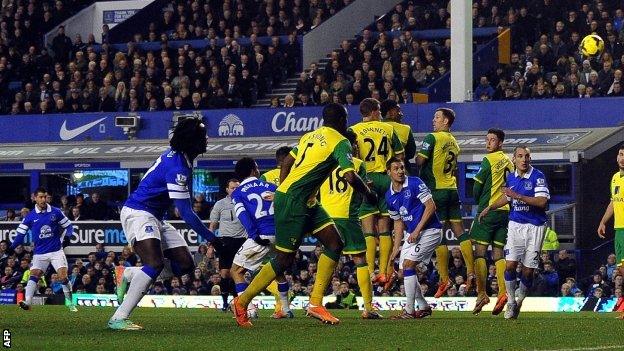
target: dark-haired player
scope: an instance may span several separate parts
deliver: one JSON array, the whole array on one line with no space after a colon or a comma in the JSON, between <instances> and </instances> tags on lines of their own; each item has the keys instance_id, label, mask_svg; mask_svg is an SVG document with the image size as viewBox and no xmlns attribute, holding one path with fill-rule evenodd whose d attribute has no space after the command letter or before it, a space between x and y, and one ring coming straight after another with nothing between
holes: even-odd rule
<instances>
[{"instance_id":1,"label":"dark-haired player","mask_svg":"<svg viewBox=\"0 0 624 351\"><path fill-rule=\"evenodd\" d=\"M277 165L275 169L268 171L261 175L259 179L275 184L277 186L279 186L280 178L280 172L283 162L286 157L290 152L292 148L288 146L284 146L279 148L276 152L275 157Z\"/></svg>"},{"instance_id":2,"label":"dark-haired player","mask_svg":"<svg viewBox=\"0 0 624 351\"><path fill-rule=\"evenodd\" d=\"M73 303L71 294L72 288L71 283L68 279L68 263L62 247L64 241L68 240L73 234L72 224L59 208L54 207L47 203L47 191L43 188L39 188L34 192L35 202L35 208L22 220L17 229L17 235L10 248L13 249L22 244L29 229L31 230L34 247L34 252L30 269L30 276L25 289L25 300L20 302L20 307L25 310L29 310L33 296L40 278L46 271L51 263L56 271L61 282L64 295L69 304L69 310L76 313L77 309Z\"/></svg>"},{"instance_id":3,"label":"dark-haired player","mask_svg":"<svg viewBox=\"0 0 624 351\"><path fill-rule=\"evenodd\" d=\"M416 162L420 168L420 177L431 191L436 205L438 218L444 225L449 226L460 243L460 247L467 269L467 278L466 291L471 290L474 273L474 261L472 244L464 230L456 179L457 162L460 151L457 141L450 131L455 119L455 112L448 108L440 108L435 111L433 119L433 131L424 138L421 150L418 154ZM438 288L435 294L436 299L441 297L451 285L449 278L449 251L444 235L442 244L437 247L436 252L437 269L440 276Z\"/></svg>"},{"instance_id":4,"label":"dark-haired player","mask_svg":"<svg viewBox=\"0 0 624 351\"><path fill-rule=\"evenodd\" d=\"M328 324L336 324L340 321L330 314L321 303L323 297L344 246L333 221L316 199L319 188L332 171L339 165L343 171L346 180L357 192L364 193L370 202L377 202L376 196L355 172L348 140L344 137L347 127L347 110L341 105L333 103L323 107L323 126L306 134L300 139L299 143L286 158L281 169L280 184L274 197L276 236L276 257L262 268L245 291L233 300L231 304L234 310L237 324L242 327L252 327L247 315L247 307L252 299L293 264L296 252L304 236L309 233L317 237L325 249L318 262L318 271L307 310L307 314Z\"/></svg>"},{"instance_id":5,"label":"dark-haired player","mask_svg":"<svg viewBox=\"0 0 624 351\"><path fill-rule=\"evenodd\" d=\"M259 174L258 167L255 161L249 157L244 157L237 162L235 168L236 177L243 180L231 195L236 215L248 234L247 238L234 257L231 270L231 274L234 280L237 294L242 293L248 286L244 276L246 271L255 272L260 268L265 258L272 250L272 246L275 242L275 233L273 197L277 186L271 183L257 178ZM280 310L276 310L272 317L277 319L284 318L292 318L293 314L289 307L288 292L290 286L282 274L277 279L276 285L278 293L276 297L276 305L280 305ZM248 311L248 316L256 316L255 306Z\"/></svg>"},{"instance_id":6,"label":"dark-haired player","mask_svg":"<svg viewBox=\"0 0 624 351\"><path fill-rule=\"evenodd\" d=\"M374 273L375 256L377 249L376 235L379 241L379 273L375 279L375 283L386 283L388 279L388 260L392 247L392 238L390 232L390 221L388 217L387 205L384 196L390 184L390 180L386 172L386 162L393 156L404 159L404 149L394 129L391 125L381 121L380 103L376 99L366 98L361 102L359 107L362 117L362 121L348 128L356 133L359 152L356 156L364 161L366 167L368 180L371 184L371 189L378 195L378 203L374 204L363 203L360 209L360 217L367 247L366 257L370 275Z\"/></svg>"},{"instance_id":7,"label":"dark-haired player","mask_svg":"<svg viewBox=\"0 0 624 351\"><path fill-rule=\"evenodd\" d=\"M138 186L125 203L120 215L122 226L128 241L143 263L143 267L129 267L124 270L116 269L117 296L121 303L107 324L109 328L117 330L142 330L141 326L130 321L128 317L144 295L152 282L162 272L165 256L171 260L173 273L179 275L190 273L194 268L193 260L185 240L177 230L163 219L172 202L176 206L185 222L202 237L209 242L215 241L215 237L192 210L190 193L188 185L191 181L193 162L196 157L205 152L207 146L205 125L200 119L189 118L178 122L173 132L169 149L163 153L145 173ZM124 297L129 281L131 284Z\"/></svg>"},{"instance_id":8,"label":"dark-haired player","mask_svg":"<svg viewBox=\"0 0 624 351\"><path fill-rule=\"evenodd\" d=\"M475 270L477 285L477 300L472 314L479 314L482 308L490 302L486 292L487 268L486 257L488 245L492 245L492 258L495 263L497 280L499 289L497 302L492 312L495 315L499 314L504 308L507 301L504 274L506 266L503 250L506 243L509 217L509 205L507 204L492 211L483 216L480 215L483 210L494 203L502 196L507 174L514 171L514 166L510 159L502 150L505 134L501 129L493 128L487 131L486 146L488 153L483 159L479 171L474 178L473 195L478 206L477 215L470 229L470 238L475 246Z\"/></svg>"}]
</instances>

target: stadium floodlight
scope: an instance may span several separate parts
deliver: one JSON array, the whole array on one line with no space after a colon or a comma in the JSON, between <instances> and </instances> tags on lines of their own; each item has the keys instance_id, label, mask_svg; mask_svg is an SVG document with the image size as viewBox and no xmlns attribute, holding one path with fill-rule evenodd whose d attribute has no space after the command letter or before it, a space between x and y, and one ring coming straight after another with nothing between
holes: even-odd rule
<instances>
[{"instance_id":1,"label":"stadium floodlight","mask_svg":"<svg viewBox=\"0 0 624 351\"><path fill-rule=\"evenodd\" d=\"M139 128L140 122L140 116L135 114L130 114L127 116L115 116L115 126L123 129L124 134L128 136L128 139L133 140L131 139L136 139L136 134Z\"/></svg>"}]
</instances>

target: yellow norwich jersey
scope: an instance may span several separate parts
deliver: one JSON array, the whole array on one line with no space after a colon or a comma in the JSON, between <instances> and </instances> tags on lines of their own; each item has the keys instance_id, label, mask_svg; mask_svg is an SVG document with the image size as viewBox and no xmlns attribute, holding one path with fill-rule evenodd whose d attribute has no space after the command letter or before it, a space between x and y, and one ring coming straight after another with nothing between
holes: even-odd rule
<instances>
[{"instance_id":1,"label":"yellow norwich jersey","mask_svg":"<svg viewBox=\"0 0 624 351\"><path fill-rule=\"evenodd\" d=\"M398 137L403 147L405 154L405 159L410 160L414 157L417 150L415 140L413 135L412 130L410 125L390 120L384 120L384 122L389 124L393 126L394 130Z\"/></svg>"},{"instance_id":2,"label":"yellow norwich jersey","mask_svg":"<svg viewBox=\"0 0 624 351\"><path fill-rule=\"evenodd\" d=\"M487 154L483 159L479 171L474 178L476 188L481 188L480 192L474 194L476 200L478 204L478 212L480 212L486 207L497 201L503 194L501 188L506 182L506 177L508 173L513 172L514 166L508 156L502 150ZM509 211L509 205L507 204L497 210Z\"/></svg>"},{"instance_id":3,"label":"yellow norwich jersey","mask_svg":"<svg viewBox=\"0 0 624 351\"><path fill-rule=\"evenodd\" d=\"M260 176L260 179L276 185L279 186L280 182L280 171L282 170L278 167L279 168L276 168L266 172Z\"/></svg>"},{"instance_id":4,"label":"yellow norwich jersey","mask_svg":"<svg viewBox=\"0 0 624 351\"><path fill-rule=\"evenodd\" d=\"M455 138L450 132L443 131L428 134L423 141L421 151L417 154L426 159L420 171L420 177L430 190L449 189L457 189L457 183L455 173L457 166L457 160L459 155L460 149Z\"/></svg>"},{"instance_id":5,"label":"yellow norwich jersey","mask_svg":"<svg viewBox=\"0 0 624 351\"><path fill-rule=\"evenodd\" d=\"M351 152L351 147L349 141L335 129L324 126L306 134L300 139L298 144L290 153L295 159L294 163L287 177L279 186L277 191L288 194L303 201L307 201L316 195L321 185L334 169L338 166L345 172L354 169Z\"/></svg>"},{"instance_id":6,"label":"yellow norwich jersey","mask_svg":"<svg viewBox=\"0 0 624 351\"><path fill-rule=\"evenodd\" d=\"M619 171L613 175L611 183L611 201L613 202L614 216L614 229L624 229L624 176Z\"/></svg>"},{"instance_id":7,"label":"yellow norwich jersey","mask_svg":"<svg viewBox=\"0 0 624 351\"><path fill-rule=\"evenodd\" d=\"M357 156L365 162L367 172L380 172L385 173L386 169L386 162L393 156L397 154L403 153L403 147L393 127L387 123L379 121L371 121L367 122L360 122L349 128L357 134L357 141L359 152Z\"/></svg>"},{"instance_id":8,"label":"yellow norwich jersey","mask_svg":"<svg viewBox=\"0 0 624 351\"><path fill-rule=\"evenodd\" d=\"M338 167L336 167L322 185L319 192L321 204L331 218L338 219L353 219L358 220L360 206L362 202L362 196L356 192L353 188L346 180L344 176L345 171ZM359 159L353 158L354 168L360 177L366 181L366 169L363 162Z\"/></svg>"}]
</instances>

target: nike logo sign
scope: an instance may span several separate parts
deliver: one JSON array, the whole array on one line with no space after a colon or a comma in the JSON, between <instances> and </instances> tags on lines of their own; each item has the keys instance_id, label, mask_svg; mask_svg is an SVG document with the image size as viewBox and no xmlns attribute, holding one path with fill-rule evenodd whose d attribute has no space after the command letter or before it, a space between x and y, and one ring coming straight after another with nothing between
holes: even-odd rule
<instances>
[{"instance_id":1,"label":"nike logo sign","mask_svg":"<svg viewBox=\"0 0 624 351\"><path fill-rule=\"evenodd\" d=\"M68 130L66 124L67 120L64 121L61 127L59 134L61 140L66 141L70 140L76 137L85 132L96 125L102 121L106 119L106 117L94 121L87 124L74 129Z\"/></svg>"},{"instance_id":2,"label":"nike logo sign","mask_svg":"<svg viewBox=\"0 0 624 351\"><path fill-rule=\"evenodd\" d=\"M39 219L35 219L34 221L33 219L33 222L37 222L38 220Z\"/></svg>"}]
</instances>

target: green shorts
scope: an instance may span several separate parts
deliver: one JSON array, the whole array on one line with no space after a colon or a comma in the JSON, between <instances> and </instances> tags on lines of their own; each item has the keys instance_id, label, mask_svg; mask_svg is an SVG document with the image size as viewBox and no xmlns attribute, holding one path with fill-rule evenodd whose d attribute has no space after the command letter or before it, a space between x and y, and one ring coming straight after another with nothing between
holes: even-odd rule
<instances>
[{"instance_id":1,"label":"green shorts","mask_svg":"<svg viewBox=\"0 0 624 351\"><path fill-rule=\"evenodd\" d=\"M339 219L335 218L333 220L345 244L343 250L343 254L350 254L348 255L358 254L366 251L366 243L359 219Z\"/></svg>"},{"instance_id":2,"label":"green shorts","mask_svg":"<svg viewBox=\"0 0 624 351\"><path fill-rule=\"evenodd\" d=\"M432 193L433 199L436 206L436 213L438 217L441 222L462 222L462 217L460 207L460 202L457 189L441 189L439 190L433 190Z\"/></svg>"},{"instance_id":3,"label":"green shorts","mask_svg":"<svg viewBox=\"0 0 624 351\"><path fill-rule=\"evenodd\" d=\"M304 200L293 197L288 194L276 191L274 199L276 237L276 241L275 245L276 249L285 252L293 252L298 249L304 236L308 234L314 234L326 227L333 224L332 220L320 204L317 202L312 205L308 205Z\"/></svg>"},{"instance_id":4,"label":"green shorts","mask_svg":"<svg viewBox=\"0 0 624 351\"><path fill-rule=\"evenodd\" d=\"M383 216L388 216L388 211L385 199L385 194L388 190L390 186L390 177L385 173L368 173L367 175L369 182L369 187L377 194L378 198L377 204L370 204L364 201L360 207L359 214L359 218L361 219L372 215L379 214Z\"/></svg>"},{"instance_id":5,"label":"green shorts","mask_svg":"<svg viewBox=\"0 0 624 351\"><path fill-rule=\"evenodd\" d=\"M479 213L477 215L471 226L469 234L469 238L477 244L488 245L495 247L503 248L506 244L509 216L509 211L495 211L497 210L489 212L479 223L478 219Z\"/></svg>"},{"instance_id":6,"label":"green shorts","mask_svg":"<svg viewBox=\"0 0 624 351\"><path fill-rule=\"evenodd\" d=\"M615 250L616 260L618 267L624 265L624 228L620 228L622 229L615 229L615 239L614 237Z\"/></svg>"}]
</instances>

